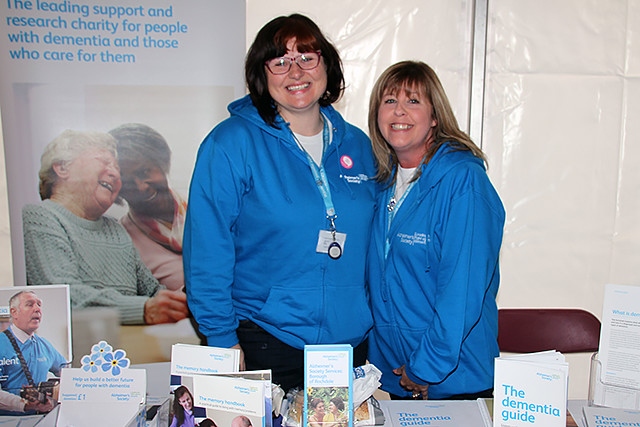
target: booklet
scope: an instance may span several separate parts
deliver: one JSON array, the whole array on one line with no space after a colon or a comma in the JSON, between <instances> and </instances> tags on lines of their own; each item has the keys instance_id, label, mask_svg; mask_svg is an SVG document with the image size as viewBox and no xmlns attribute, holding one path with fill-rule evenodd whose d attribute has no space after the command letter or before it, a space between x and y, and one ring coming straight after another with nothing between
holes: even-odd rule
<instances>
[{"instance_id":1,"label":"booklet","mask_svg":"<svg viewBox=\"0 0 640 427\"><path fill-rule=\"evenodd\" d=\"M394 427L419 426L442 427L491 427L491 419L486 404L481 398L477 400L443 401L417 400L413 401L385 401L383 407L386 420Z\"/></svg>"},{"instance_id":2,"label":"booklet","mask_svg":"<svg viewBox=\"0 0 640 427\"><path fill-rule=\"evenodd\" d=\"M305 388L303 410L303 426L308 426L310 421L331 425L336 422L343 426L353 427L353 362L353 350L351 346L347 345L306 345L304 349L305 376L304 381ZM325 410L317 410L320 403ZM315 419L322 415L323 420Z\"/></svg>"},{"instance_id":3,"label":"booklet","mask_svg":"<svg viewBox=\"0 0 640 427\"><path fill-rule=\"evenodd\" d=\"M235 372L239 371L239 349L223 348L186 344L174 344L172 347L171 364L171 374L200 374L198 375L213 374L223 372Z\"/></svg>"},{"instance_id":4,"label":"booklet","mask_svg":"<svg viewBox=\"0 0 640 427\"><path fill-rule=\"evenodd\" d=\"M640 372L635 361L640 360L640 348L637 343L640 332L640 286L634 286L607 284L605 288L599 350L597 357L592 362L596 366L592 366L590 399L594 405L631 409L640 409Z\"/></svg>"},{"instance_id":5,"label":"booklet","mask_svg":"<svg viewBox=\"0 0 640 427\"><path fill-rule=\"evenodd\" d=\"M216 425L223 426L235 425L234 420L238 418L246 421L244 425L259 426L267 427L267 419L271 421L271 413L267 411L266 394L265 396L266 387L264 381L244 378L240 376L231 376L215 375L207 376L197 375L192 377L195 401L194 405L206 408L206 416L214 421Z\"/></svg>"},{"instance_id":6,"label":"booklet","mask_svg":"<svg viewBox=\"0 0 640 427\"><path fill-rule=\"evenodd\" d=\"M529 426L566 427L566 413L568 390L568 366L563 355L555 350L543 352L526 354L495 358L493 422L493 427L520 427Z\"/></svg>"},{"instance_id":7,"label":"booklet","mask_svg":"<svg viewBox=\"0 0 640 427\"><path fill-rule=\"evenodd\" d=\"M181 404L193 414L195 423L199 424L208 419L212 421L219 426L229 426L237 418L241 418L254 427L271 427L272 423L271 410L271 370L264 371L247 371L232 373L205 375L173 375L171 388L174 400L181 402L189 401L188 408ZM179 414L171 414L170 419L172 420Z\"/></svg>"},{"instance_id":8,"label":"booklet","mask_svg":"<svg viewBox=\"0 0 640 427\"><path fill-rule=\"evenodd\" d=\"M238 417L253 426L272 427L271 370L239 372L239 350L233 349L183 344L175 344L172 348L171 373L171 389L172 399L185 403L187 409L193 416L196 423L200 424L207 419L219 426L230 425ZM179 414L171 414L170 419L172 420Z\"/></svg>"},{"instance_id":9,"label":"booklet","mask_svg":"<svg viewBox=\"0 0 640 427\"><path fill-rule=\"evenodd\" d=\"M629 427L634 426L640 426L640 411L614 408L610 408L590 406L585 406L583 409L584 420L587 427L600 427L625 426Z\"/></svg>"}]
</instances>

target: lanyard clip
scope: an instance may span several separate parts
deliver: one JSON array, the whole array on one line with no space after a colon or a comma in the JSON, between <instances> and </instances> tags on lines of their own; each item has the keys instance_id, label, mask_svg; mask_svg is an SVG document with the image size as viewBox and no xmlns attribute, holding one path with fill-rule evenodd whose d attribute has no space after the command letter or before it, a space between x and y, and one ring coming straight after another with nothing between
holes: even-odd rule
<instances>
[{"instance_id":1,"label":"lanyard clip","mask_svg":"<svg viewBox=\"0 0 640 427\"><path fill-rule=\"evenodd\" d=\"M335 224L335 220L337 217L337 215L335 214L333 215L327 215L327 219L331 222L330 223L329 231L331 231L335 233L336 229Z\"/></svg>"}]
</instances>

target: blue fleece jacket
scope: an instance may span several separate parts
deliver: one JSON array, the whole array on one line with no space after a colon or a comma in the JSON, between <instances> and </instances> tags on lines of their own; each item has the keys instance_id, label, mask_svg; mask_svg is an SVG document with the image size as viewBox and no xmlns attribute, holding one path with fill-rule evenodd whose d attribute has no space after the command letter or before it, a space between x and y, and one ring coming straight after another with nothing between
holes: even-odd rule
<instances>
[{"instance_id":1,"label":"blue fleece jacket","mask_svg":"<svg viewBox=\"0 0 640 427\"><path fill-rule=\"evenodd\" d=\"M329 229L325 206L305 154L297 145L287 123L278 116L275 128L264 123L248 96L229 104L231 116L213 129L201 145L191 183L183 249L186 285L189 306L210 346L230 347L238 343L236 332L239 320L249 319L288 345L302 349L305 344L347 343L356 346L364 340L372 324L364 278L366 253L370 236L377 185L373 179L375 168L369 140L363 132L348 123L331 107L321 109L332 125L332 140L323 158L337 217L335 224L337 231L347 234L342 257L334 261L325 253L316 252L319 231Z\"/></svg>"},{"instance_id":2,"label":"blue fleece jacket","mask_svg":"<svg viewBox=\"0 0 640 427\"><path fill-rule=\"evenodd\" d=\"M429 384L429 398L441 399L457 394L480 392L493 387L494 358L499 354L497 342L497 308L495 299L499 283L498 257L502 239L505 214L502 204L486 173L482 161L467 151L452 151L450 144L444 144L427 165L422 165L422 175L407 195L388 228L389 212L387 208L393 189L381 192L374 224L368 267L374 328L370 336L369 360L382 371L382 390L401 396L411 395L399 385L399 378L391 371L404 365L409 378L419 384ZM389 251L385 260L385 239L389 239Z\"/></svg>"}]
</instances>

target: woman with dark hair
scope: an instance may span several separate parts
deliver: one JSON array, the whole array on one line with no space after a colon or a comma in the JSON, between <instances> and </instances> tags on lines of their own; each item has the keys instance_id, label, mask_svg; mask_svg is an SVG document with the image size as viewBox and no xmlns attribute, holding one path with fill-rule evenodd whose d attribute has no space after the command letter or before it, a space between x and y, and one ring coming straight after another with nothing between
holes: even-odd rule
<instances>
[{"instance_id":1,"label":"woman with dark hair","mask_svg":"<svg viewBox=\"0 0 640 427\"><path fill-rule=\"evenodd\" d=\"M193 413L193 397L189 389L185 386L182 385L175 389L172 409L172 413L174 414L170 427L194 427L198 424L195 423L195 417Z\"/></svg>"},{"instance_id":2,"label":"woman with dark hair","mask_svg":"<svg viewBox=\"0 0 640 427\"><path fill-rule=\"evenodd\" d=\"M374 327L370 337L369 361L382 371L381 388L397 399L473 399L492 396L494 358L498 356L496 296L499 284L499 258L505 215L501 201L486 173L484 154L459 127L441 83L433 70L422 62L404 61L389 67L378 79L371 95L369 111L369 129L378 166L378 180L387 187L379 196L368 261L368 272Z\"/></svg>"},{"instance_id":3,"label":"woman with dark hair","mask_svg":"<svg viewBox=\"0 0 640 427\"><path fill-rule=\"evenodd\" d=\"M201 145L191 183L184 242L184 265L189 306L209 345L242 349L241 369L272 369L274 382L285 390L304 385L304 344L346 343L354 346L354 364L361 365L366 361L366 336L372 324L364 278L366 248L368 244L377 185L373 179L375 168L369 140L363 132L346 122L331 104L341 97L344 86L342 65L336 49L309 18L296 14L276 18L265 25L258 33L247 55L244 69L250 95L229 104L230 117L214 128Z\"/></svg>"},{"instance_id":4,"label":"woman with dark hair","mask_svg":"<svg viewBox=\"0 0 640 427\"><path fill-rule=\"evenodd\" d=\"M182 242L187 203L180 195L169 187L168 180L171 158L171 150L165 138L154 129L144 124L136 123L127 123L108 131L117 141L118 160L122 183L120 195L127 203L129 210L120 221L130 235L144 262L161 284L172 290L181 289L184 285L184 279L182 253Z\"/></svg>"},{"instance_id":5,"label":"woman with dark hair","mask_svg":"<svg viewBox=\"0 0 640 427\"><path fill-rule=\"evenodd\" d=\"M345 406L344 402L342 398L336 396L330 400L329 405L329 413L326 414L323 419L323 427L345 427L348 422L347 415L345 412Z\"/></svg>"}]
</instances>

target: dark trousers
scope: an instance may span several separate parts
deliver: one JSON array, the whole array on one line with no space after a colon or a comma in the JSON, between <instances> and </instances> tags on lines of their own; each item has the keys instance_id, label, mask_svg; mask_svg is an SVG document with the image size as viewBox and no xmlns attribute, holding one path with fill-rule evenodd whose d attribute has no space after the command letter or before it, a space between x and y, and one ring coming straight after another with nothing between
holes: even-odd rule
<instances>
[{"instance_id":1,"label":"dark trousers","mask_svg":"<svg viewBox=\"0 0 640 427\"><path fill-rule=\"evenodd\" d=\"M477 393L459 394L446 397L439 399L429 399L432 400L475 400L479 398L493 398L493 390L492 388ZM390 400L416 400L411 396L401 396L390 394Z\"/></svg>"},{"instance_id":2,"label":"dark trousers","mask_svg":"<svg viewBox=\"0 0 640 427\"><path fill-rule=\"evenodd\" d=\"M244 353L246 370L255 370L272 369L272 382L279 385L286 392L293 388L304 388L304 351L290 346L279 340L251 321L242 320L237 330L239 341ZM366 341L353 349L353 365L357 367L365 364L367 355L367 343Z\"/></svg>"}]
</instances>

